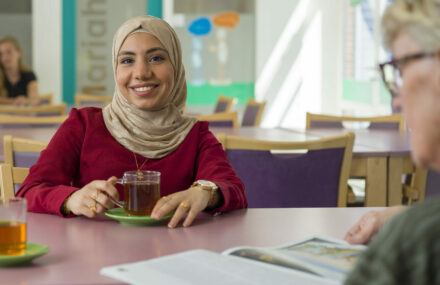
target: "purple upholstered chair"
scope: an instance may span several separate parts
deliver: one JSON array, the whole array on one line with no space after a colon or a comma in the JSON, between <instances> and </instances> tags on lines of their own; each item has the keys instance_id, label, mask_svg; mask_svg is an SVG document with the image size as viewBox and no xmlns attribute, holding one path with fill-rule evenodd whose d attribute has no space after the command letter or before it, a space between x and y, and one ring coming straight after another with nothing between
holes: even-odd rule
<instances>
[{"instance_id":1,"label":"purple upholstered chair","mask_svg":"<svg viewBox=\"0 0 440 285\"><path fill-rule=\"evenodd\" d=\"M49 94L39 94L39 104L42 105L52 105L53 103L53 94L51 93L47 93Z\"/></svg>"},{"instance_id":2,"label":"purple upholstered chair","mask_svg":"<svg viewBox=\"0 0 440 285\"><path fill-rule=\"evenodd\" d=\"M249 99L246 106L243 117L241 126L260 126L261 121L266 102L259 103L252 99Z\"/></svg>"},{"instance_id":3,"label":"purple upholstered chair","mask_svg":"<svg viewBox=\"0 0 440 285\"><path fill-rule=\"evenodd\" d=\"M238 113L235 111L233 112L215 113L207 115L200 115L192 116L198 119L200 121L208 121L211 127L229 127L234 128L238 127Z\"/></svg>"},{"instance_id":4,"label":"purple upholstered chair","mask_svg":"<svg viewBox=\"0 0 440 285\"><path fill-rule=\"evenodd\" d=\"M29 139L19 138L13 137L10 135L5 135L3 139L4 141L4 154L5 164L15 167L29 168L36 163L40 155L40 152L45 149L48 143ZM14 185L15 191L17 191L20 185Z\"/></svg>"},{"instance_id":5,"label":"purple upholstered chair","mask_svg":"<svg viewBox=\"0 0 440 285\"><path fill-rule=\"evenodd\" d=\"M314 141L298 142L273 142L221 135L217 137L225 148L229 161L236 172L245 185L249 208L283 207L327 207L346 206L347 182L351 161L354 136L351 132L343 135ZM287 153L287 151L304 149L307 153ZM282 150L285 154L274 154L270 150Z\"/></svg>"},{"instance_id":6,"label":"purple upholstered chair","mask_svg":"<svg viewBox=\"0 0 440 285\"><path fill-rule=\"evenodd\" d=\"M219 95L218 100L217 98L217 103L214 109L214 113L230 112L232 108L234 102L234 98L229 98L222 95Z\"/></svg>"}]
</instances>

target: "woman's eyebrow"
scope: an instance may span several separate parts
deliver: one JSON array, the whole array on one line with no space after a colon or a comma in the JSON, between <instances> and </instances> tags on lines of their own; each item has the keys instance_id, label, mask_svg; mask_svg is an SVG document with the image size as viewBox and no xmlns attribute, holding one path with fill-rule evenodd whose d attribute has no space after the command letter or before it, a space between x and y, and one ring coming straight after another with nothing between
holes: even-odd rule
<instances>
[{"instance_id":1,"label":"woman's eyebrow","mask_svg":"<svg viewBox=\"0 0 440 285\"><path fill-rule=\"evenodd\" d=\"M166 49L159 47L154 47L149 49L145 52L148 53L146 54L154 52L159 50L162 51L166 52L168 55L168 51Z\"/></svg>"},{"instance_id":2,"label":"woman's eyebrow","mask_svg":"<svg viewBox=\"0 0 440 285\"><path fill-rule=\"evenodd\" d=\"M155 47L148 49L145 53L147 54L158 51L162 51L167 53L168 55L168 51L166 49L159 47ZM119 56L128 55L136 55L136 53L131 51L122 51L118 54L118 58Z\"/></svg>"},{"instance_id":3,"label":"woman's eyebrow","mask_svg":"<svg viewBox=\"0 0 440 285\"><path fill-rule=\"evenodd\" d=\"M124 55L135 55L135 53L130 51L123 51L119 53L118 56L118 57Z\"/></svg>"}]
</instances>

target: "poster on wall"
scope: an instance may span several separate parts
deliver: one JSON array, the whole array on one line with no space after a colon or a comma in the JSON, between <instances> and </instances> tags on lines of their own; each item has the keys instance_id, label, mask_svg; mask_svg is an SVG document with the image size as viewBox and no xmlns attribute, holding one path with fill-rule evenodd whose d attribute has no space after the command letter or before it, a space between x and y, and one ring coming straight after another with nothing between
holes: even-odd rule
<instances>
[{"instance_id":1,"label":"poster on wall","mask_svg":"<svg viewBox=\"0 0 440 285\"><path fill-rule=\"evenodd\" d=\"M188 105L211 105L215 103L219 95L237 98L237 104L244 105L248 99L254 97L255 66L254 62L255 52L255 27L253 1L225 1L221 3L212 0L206 1L192 1L192 5L185 5L184 1L175 1L174 10L171 19L167 19L174 27L182 45L183 59L186 72L188 91Z\"/></svg>"}]
</instances>

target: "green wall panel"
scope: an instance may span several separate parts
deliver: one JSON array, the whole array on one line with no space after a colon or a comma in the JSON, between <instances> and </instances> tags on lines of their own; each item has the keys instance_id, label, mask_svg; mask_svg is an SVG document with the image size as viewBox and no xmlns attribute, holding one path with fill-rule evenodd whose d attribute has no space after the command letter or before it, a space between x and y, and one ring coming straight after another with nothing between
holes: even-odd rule
<instances>
[{"instance_id":1,"label":"green wall panel","mask_svg":"<svg viewBox=\"0 0 440 285\"><path fill-rule=\"evenodd\" d=\"M188 83L188 96L187 101L189 105L213 105L216 103L218 95L222 94L228 97L236 97L238 100L237 105L245 105L248 99L254 97L254 83L233 83L229 85L222 86L205 84L203 85L193 85Z\"/></svg>"}]
</instances>

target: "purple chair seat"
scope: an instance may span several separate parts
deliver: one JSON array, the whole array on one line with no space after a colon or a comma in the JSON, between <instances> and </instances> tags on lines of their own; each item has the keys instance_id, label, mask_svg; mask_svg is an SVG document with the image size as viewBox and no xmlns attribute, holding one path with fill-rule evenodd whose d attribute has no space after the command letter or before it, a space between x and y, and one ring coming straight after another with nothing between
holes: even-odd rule
<instances>
[{"instance_id":1,"label":"purple chair seat","mask_svg":"<svg viewBox=\"0 0 440 285\"><path fill-rule=\"evenodd\" d=\"M311 150L304 154L290 155L273 155L270 151L238 150L230 149L226 150L230 162L240 178L245 185L249 208L271 208L294 207L337 207L339 182L344 152L344 148L333 148L335 149Z\"/></svg>"}]
</instances>

